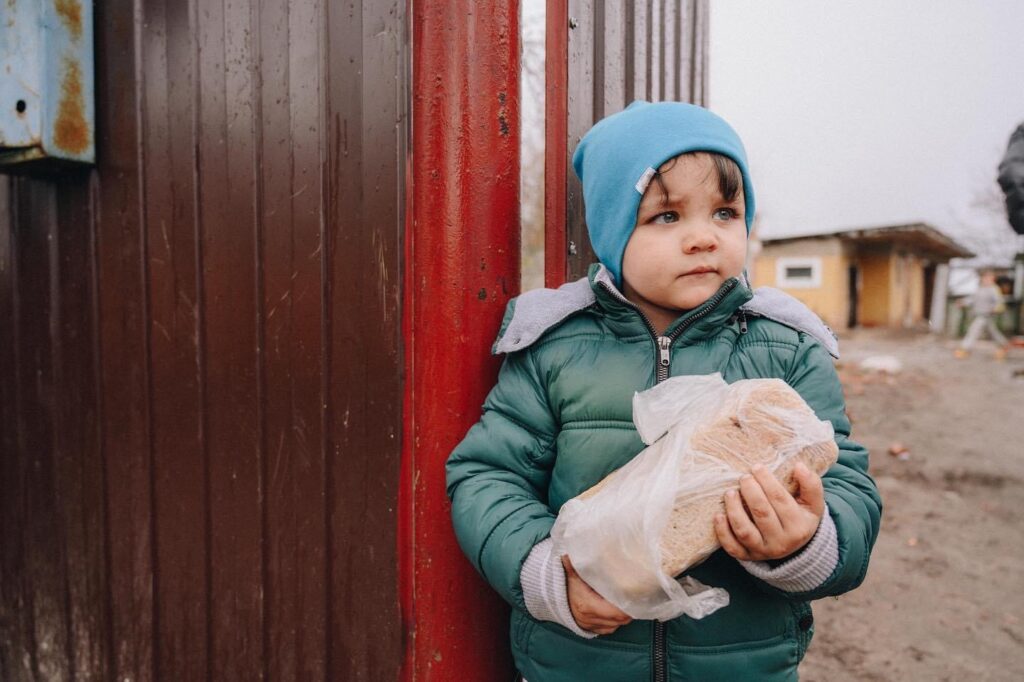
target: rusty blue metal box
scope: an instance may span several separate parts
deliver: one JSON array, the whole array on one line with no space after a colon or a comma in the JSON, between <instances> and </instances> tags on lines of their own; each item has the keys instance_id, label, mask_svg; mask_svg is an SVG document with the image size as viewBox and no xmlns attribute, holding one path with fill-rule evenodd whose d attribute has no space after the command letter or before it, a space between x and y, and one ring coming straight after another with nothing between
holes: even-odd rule
<instances>
[{"instance_id":1,"label":"rusty blue metal box","mask_svg":"<svg viewBox=\"0 0 1024 682\"><path fill-rule=\"evenodd\" d=\"M31 169L59 167L69 162L90 164L95 161L94 77L93 62L93 9L90 0L4 0L0 5L0 172L19 172Z\"/></svg>"}]
</instances>

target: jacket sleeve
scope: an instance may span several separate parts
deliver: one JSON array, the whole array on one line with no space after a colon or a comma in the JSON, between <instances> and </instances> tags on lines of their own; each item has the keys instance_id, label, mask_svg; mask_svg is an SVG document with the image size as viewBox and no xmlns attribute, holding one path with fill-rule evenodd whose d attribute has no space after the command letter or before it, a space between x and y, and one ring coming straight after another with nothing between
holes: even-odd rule
<instances>
[{"instance_id":1,"label":"jacket sleeve","mask_svg":"<svg viewBox=\"0 0 1024 682\"><path fill-rule=\"evenodd\" d=\"M832 424L838 449L838 460L822 477L828 511L834 524L838 546L838 561L831 575L815 588L805 591L784 591L766 584L765 588L788 598L804 601L842 594L855 588L864 580L871 550L879 532L882 503L875 483L868 473L868 451L850 438L851 426L846 414L842 387L830 356L818 342L809 336L801 333L799 346L786 380L807 402L819 418Z\"/></svg>"},{"instance_id":2,"label":"jacket sleeve","mask_svg":"<svg viewBox=\"0 0 1024 682\"><path fill-rule=\"evenodd\" d=\"M477 570L511 605L525 608L520 579L521 566L534 546L548 536L556 516L546 504L557 428L530 348L506 356L496 385L485 400L482 416L451 454L446 467L448 496L451 501L453 527L461 548Z\"/></svg>"}]
</instances>

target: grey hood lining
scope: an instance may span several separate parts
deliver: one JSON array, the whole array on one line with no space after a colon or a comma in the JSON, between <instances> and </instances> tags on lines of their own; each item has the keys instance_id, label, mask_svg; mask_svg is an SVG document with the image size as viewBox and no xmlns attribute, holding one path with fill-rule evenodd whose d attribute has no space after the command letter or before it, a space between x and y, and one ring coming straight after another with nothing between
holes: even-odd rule
<instances>
[{"instance_id":1,"label":"grey hood lining","mask_svg":"<svg viewBox=\"0 0 1024 682\"><path fill-rule=\"evenodd\" d=\"M584 277L555 289L537 289L529 291L516 298L512 318L496 341L492 350L494 354L510 353L529 347L545 333L573 314L596 304L596 298L588 278ZM767 318L808 334L817 339L834 358L839 358L838 340L830 328L802 302L781 290L769 287L760 287L753 292L753 298L740 308L746 314ZM618 293L609 271L601 264L594 280L603 284L613 292Z\"/></svg>"},{"instance_id":2,"label":"grey hood lining","mask_svg":"<svg viewBox=\"0 0 1024 682\"><path fill-rule=\"evenodd\" d=\"M753 291L754 297L740 308L749 314L767 318L808 334L817 339L833 358L840 359L837 335L821 319L800 300L781 290L771 287L760 287Z\"/></svg>"},{"instance_id":3,"label":"grey hood lining","mask_svg":"<svg viewBox=\"0 0 1024 682\"><path fill-rule=\"evenodd\" d=\"M515 299L513 317L495 343L492 351L495 355L517 351L530 346L549 329L556 326L571 315L597 302L589 281L585 277L573 282L565 284L557 289L536 289L526 292Z\"/></svg>"}]
</instances>

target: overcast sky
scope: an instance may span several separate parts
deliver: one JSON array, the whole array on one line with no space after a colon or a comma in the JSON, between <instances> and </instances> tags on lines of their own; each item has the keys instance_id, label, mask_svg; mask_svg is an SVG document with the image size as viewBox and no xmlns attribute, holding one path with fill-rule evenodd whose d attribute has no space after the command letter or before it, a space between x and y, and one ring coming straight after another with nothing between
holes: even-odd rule
<instances>
[{"instance_id":1,"label":"overcast sky","mask_svg":"<svg viewBox=\"0 0 1024 682\"><path fill-rule=\"evenodd\" d=\"M785 0L712 0L710 42L710 106L734 125L746 144L757 195L762 236L924 220L954 233L964 223L985 220L969 208L972 198L990 186L1012 130L1024 119L1024 0Z\"/></svg>"}]
</instances>

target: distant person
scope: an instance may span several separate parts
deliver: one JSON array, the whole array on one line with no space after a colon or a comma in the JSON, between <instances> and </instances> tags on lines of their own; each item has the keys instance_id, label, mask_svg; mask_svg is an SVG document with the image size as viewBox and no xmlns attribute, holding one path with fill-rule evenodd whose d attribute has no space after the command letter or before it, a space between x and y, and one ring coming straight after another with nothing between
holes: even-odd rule
<instances>
[{"instance_id":1,"label":"distant person","mask_svg":"<svg viewBox=\"0 0 1024 682\"><path fill-rule=\"evenodd\" d=\"M1014 230L1019 234L1024 234L1024 122L1011 135L1006 153L999 166L998 173L998 181L1004 193L1009 221Z\"/></svg>"},{"instance_id":2,"label":"distant person","mask_svg":"<svg viewBox=\"0 0 1024 682\"><path fill-rule=\"evenodd\" d=\"M968 357L971 348L985 329L997 344L996 359L1001 360L1005 358L1009 342L997 327L996 319L1005 309L1004 294L997 285L994 273L987 270L982 272L980 285L974 293L959 303L961 307L969 306L972 320L963 340L955 352L955 356L962 359Z\"/></svg>"},{"instance_id":3,"label":"distant person","mask_svg":"<svg viewBox=\"0 0 1024 682\"><path fill-rule=\"evenodd\" d=\"M868 470L868 451L852 439L841 386L830 353L836 341L809 308L778 291L753 294L744 274L748 235L754 215L754 197L742 142L726 122L704 108L675 102L637 102L593 126L576 148L572 163L582 182L588 229L598 259L585 278L559 288L530 291L511 302L492 352L506 354L498 381L485 402L482 415L447 461L447 486L455 534L473 566L511 606L511 644L515 665L528 682L620 682L680 680L793 681L814 631L810 601L848 592L862 583L880 525L881 499ZM632 395L672 376L719 373L728 381L777 377L792 386L833 430L839 459L822 477L798 464L798 489L791 495L766 468L757 468L723 497L725 512L715 519L715 531L722 549L686 573L701 582L728 590L731 603L703 619L636 620L596 592L556 548L549 534L561 506L631 460L644 448L632 421Z\"/></svg>"}]
</instances>

